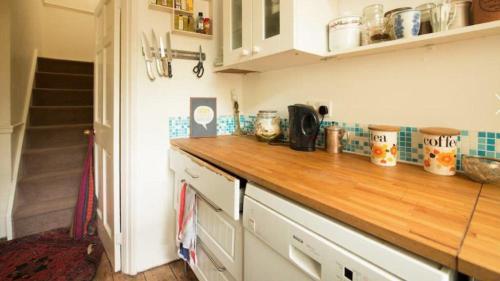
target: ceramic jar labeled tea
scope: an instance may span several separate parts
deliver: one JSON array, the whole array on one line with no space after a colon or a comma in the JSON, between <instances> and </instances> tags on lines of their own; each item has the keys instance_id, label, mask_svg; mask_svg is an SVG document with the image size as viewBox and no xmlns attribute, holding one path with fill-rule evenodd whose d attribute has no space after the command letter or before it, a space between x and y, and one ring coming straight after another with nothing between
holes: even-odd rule
<instances>
[{"instance_id":1,"label":"ceramic jar labeled tea","mask_svg":"<svg viewBox=\"0 0 500 281\"><path fill-rule=\"evenodd\" d=\"M424 151L424 168L425 170L434 174L449 176L455 175L456 171L458 137L460 133L458 130L446 128L424 128L420 130L423 135Z\"/></svg>"},{"instance_id":2,"label":"ceramic jar labeled tea","mask_svg":"<svg viewBox=\"0 0 500 281\"><path fill-rule=\"evenodd\" d=\"M369 125L370 133L371 159L371 162L377 165L389 167L396 166L397 162L398 154L398 133L401 129L399 127L380 125Z\"/></svg>"}]
</instances>

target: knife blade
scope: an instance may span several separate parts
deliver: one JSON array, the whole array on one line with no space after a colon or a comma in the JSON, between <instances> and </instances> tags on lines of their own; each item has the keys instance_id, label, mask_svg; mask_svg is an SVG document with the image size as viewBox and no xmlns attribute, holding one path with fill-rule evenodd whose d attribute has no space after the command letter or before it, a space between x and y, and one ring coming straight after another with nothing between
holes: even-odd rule
<instances>
[{"instance_id":1,"label":"knife blade","mask_svg":"<svg viewBox=\"0 0 500 281\"><path fill-rule=\"evenodd\" d=\"M143 31L141 40L142 46L142 51L146 65L147 72L148 76L151 81L154 81L155 79L154 73L152 68L151 51L148 40L145 33Z\"/></svg>"},{"instance_id":2,"label":"knife blade","mask_svg":"<svg viewBox=\"0 0 500 281\"><path fill-rule=\"evenodd\" d=\"M155 61L157 71L160 76L165 76L165 72L161 63L161 58L160 60L158 41L153 28L152 30L152 39L153 47L154 51L152 51L152 54Z\"/></svg>"},{"instance_id":3,"label":"knife blade","mask_svg":"<svg viewBox=\"0 0 500 281\"><path fill-rule=\"evenodd\" d=\"M172 78L173 74L172 73L172 64L171 64L173 57L172 52L171 41L170 32L167 32L166 37L166 47L167 53L168 71L168 77L171 78Z\"/></svg>"}]
</instances>

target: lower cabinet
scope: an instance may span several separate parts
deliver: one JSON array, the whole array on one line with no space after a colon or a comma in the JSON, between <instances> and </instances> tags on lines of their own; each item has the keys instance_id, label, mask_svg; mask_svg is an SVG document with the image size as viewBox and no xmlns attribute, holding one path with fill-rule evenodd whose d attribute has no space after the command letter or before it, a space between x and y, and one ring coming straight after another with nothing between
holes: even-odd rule
<instances>
[{"instance_id":1,"label":"lower cabinet","mask_svg":"<svg viewBox=\"0 0 500 281\"><path fill-rule=\"evenodd\" d=\"M205 281L216 281L220 280L243 281L243 229L242 222L239 218L241 208L239 192L243 191L239 180L232 178L224 172L209 164L195 157L179 151L171 151L170 166L174 173L174 203L176 214L179 210L177 209L181 185L186 183L196 191L197 217L197 235L198 239L197 248L197 263L192 268L198 279ZM218 204L224 196L216 196L213 190L218 190L218 193L225 192L232 193L230 198L234 198L235 202L224 206ZM203 192L209 190L213 192Z\"/></svg>"},{"instance_id":2,"label":"lower cabinet","mask_svg":"<svg viewBox=\"0 0 500 281\"><path fill-rule=\"evenodd\" d=\"M204 245L202 242L197 245L197 254L198 260L197 264L192 267L192 269L199 281L237 281L229 273L223 265L218 261L212 255Z\"/></svg>"}]
</instances>

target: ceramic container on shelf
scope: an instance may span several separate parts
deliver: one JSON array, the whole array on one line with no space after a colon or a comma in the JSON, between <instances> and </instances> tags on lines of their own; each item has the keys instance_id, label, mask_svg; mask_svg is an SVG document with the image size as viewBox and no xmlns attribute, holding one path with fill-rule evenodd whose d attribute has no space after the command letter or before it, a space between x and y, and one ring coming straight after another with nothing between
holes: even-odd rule
<instances>
[{"instance_id":1,"label":"ceramic container on shelf","mask_svg":"<svg viewBox=\"0 0 500 281\"><path fill-rule=\"evenodd\" d=\"M421 18L421 12L412 8L411 10L405 10L394 13L391 17L392 24L393 28L393 32L396 39L408 38L415 37L419 35Z\"/></svg>"},{"instance_id":2,"label":"ceramic container on shelf","mask_svg":"<svg viewBox=\"0 0 500 281\"><path fill-rule=\"evenodd\" d=\"M387 31L389 35L391 40L397 39L396 38L393 31L393 30L392 15L398 12L406 10L410 10L413 8L409 7L402 7L394 9L387 11L384 15L384 21L386 33Z\"/></svg>"},{"instance_id":3,"label":"ceramic container on shelf","mask_svg":"<svg viewBox=\"0 0 500 281\"><path fill-rule=\"evenodd\" d=\"M255 135L259 141L267 142L271 141L275 139L279 136L281 132L280 125L280 118L277 111L267 110L262 110L258 112L255 122Z\"/></svg>"},{"instance_id":4,"label":"ceramic container on shelf","mask_svg":"<svg viewBox=\"0 0 500 281\"><path fill-rule=\"evenodd\" d=\"M421 13L421 19L420 26L419 35L428 34L433 32L432 28L431 19L431 11L436 5L433 3L425 3L415 8L415 9L420 11Z\"/></svg>"},{"instance_id":5,"label":"ceramic container on shelf","mask_svg":"<svg viewBox=\"0 0 500 281\"><path fill-rule=\"evenodd\" d=\"M456 0L452 2L454 4L455 8L455 15L450 27L450 29L453 29L468 26L471 24L471 12L472 2L469 0Z\"/></svg>"},{"instance_id":6,"label":"ceramic container on shelf","mask_svg":"<svg viewBox=\"0 0 500 281\"><path fill-rule=\"evenodd\" d=\"M460 133L459 130L447 128L424 128L419 131L423 134L424 150L424 168L425 170L434 174L449 176L455 175L456 171L458 137Z\"/></svg>"},{"instance_id":7,"label":"ceramic container on shelf","mask_svg":"<svg viewBox=\"0 0 500 281\"><path fill-rule=\"evenodd\" d=\"M361 44L360 40L361 36L361 17L357 16L344 16L331 21L328 26L329 28L329 48L331 52L336 52L357 47Z\"/></svg>"},{"instance_id":8,"label":"ceramic container on shelf","mask_svg":"<svg viewBox=\"0 0 500 281\"><path fill-rule=\"evenodd\" d=\"M397 162L398 152L398 133L401 128L393 126L377 125L369 125L370 135L371 157L371 162L377 165L389 167L396 166Z\"/></svg>"}]
</instances>

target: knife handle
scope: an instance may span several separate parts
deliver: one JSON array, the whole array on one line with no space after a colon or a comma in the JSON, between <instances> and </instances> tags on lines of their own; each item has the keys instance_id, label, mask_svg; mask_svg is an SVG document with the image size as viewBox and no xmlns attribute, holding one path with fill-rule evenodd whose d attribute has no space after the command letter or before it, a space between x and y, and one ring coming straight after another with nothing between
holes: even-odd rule
<instances>
[{"instance_id":1,"label":"knife handle","mask_svg":"<svg viewBox=\"0 0 500 281\"><path fill-rule=\"evenodd\" d=\"M168 63L168 77L171 78L173 77L172 70L172 65L170 61Z\"/></svg>"},{"instance_id":2,"label":"knife handle","mask_svg":"<svg viewBox=\"0 0 500 281\"><path fill-rule=\"evenodd\" d=\"M165 71L164 71L162 63L160 59L155 59L156 64L156 68L159 76L163 76L165 75Z\"/></svg>"},{"instance_id":3,"label":"knife handle","mask_svg":"<svg viewBox=\"0 0 500 281\"><path fill-rule=\"evenodd\" d=\"M151 81L154 81L156 77L155 77L152 65L152 62L148 60L145 60L146 64L147 72L148 76Z\"/></svg>"}]
</instances>

